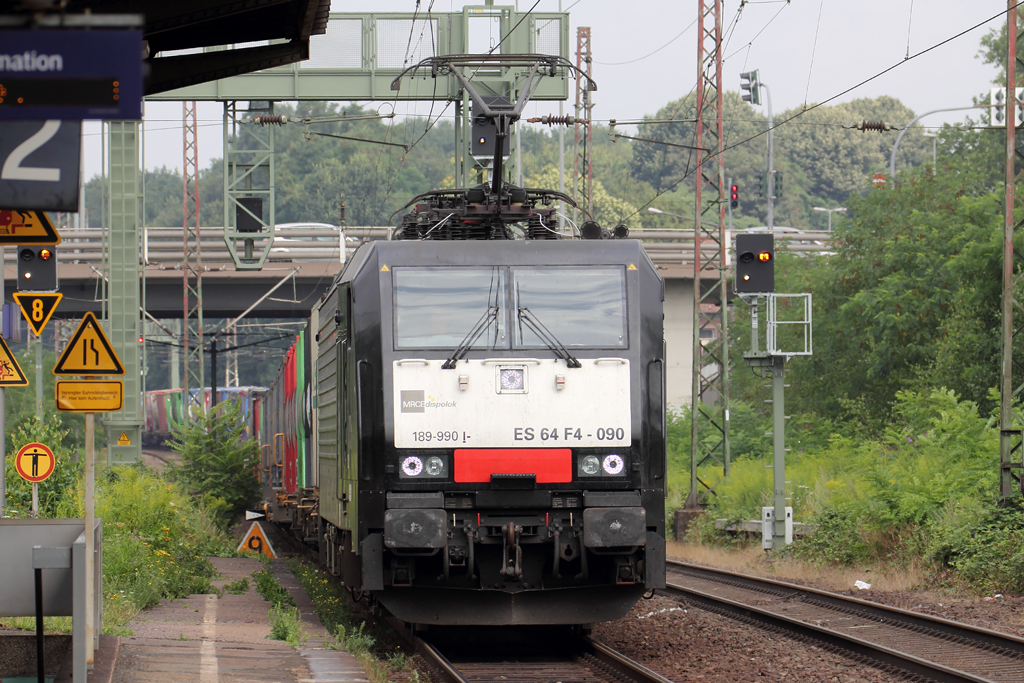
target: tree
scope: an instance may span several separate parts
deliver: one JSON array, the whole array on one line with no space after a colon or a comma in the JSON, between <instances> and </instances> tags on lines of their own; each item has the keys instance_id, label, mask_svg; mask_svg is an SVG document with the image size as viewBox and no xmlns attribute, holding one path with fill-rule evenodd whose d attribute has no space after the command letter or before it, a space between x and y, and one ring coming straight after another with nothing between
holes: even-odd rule
<instances>
[{"instance_id":1,"label":"tree","mask_svg":"<svg viewBox=\"0 0 1024 683\"><path fill-rule=\"evenodd\" d=\"M173 423L171 448L181 456L181 463L170 468L172 475L201 497L206 508L225 527L240 517L247 507L255 503L260 498L260 484L256 477L259 461L259 445L257 440L245 438L245 424L240 401L231 400L218 404L216 409L182 424Z\"/></svg>"}]
</instances>

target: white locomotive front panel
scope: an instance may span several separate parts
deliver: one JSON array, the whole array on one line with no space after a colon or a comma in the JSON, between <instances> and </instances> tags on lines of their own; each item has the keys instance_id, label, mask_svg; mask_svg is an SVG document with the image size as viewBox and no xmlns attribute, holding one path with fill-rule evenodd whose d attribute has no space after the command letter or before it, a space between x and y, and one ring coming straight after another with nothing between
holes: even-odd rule
<instances>
[{"instance_id":1,"label":"white locomotive front panel","mask_svg":"<svg viewBox=\"0 0 1024 683\"><path fill-rule=\"evenodd\" d=\"M578 359L582 367L570 369L562 359L501 358L460 360L454 369L442 369L445 360L405 359L393 362L393 386L394 444L396 448L528 448L619 447L631 445L630 376L628 359L621 358Z\"/></svg>"}]
</instances>

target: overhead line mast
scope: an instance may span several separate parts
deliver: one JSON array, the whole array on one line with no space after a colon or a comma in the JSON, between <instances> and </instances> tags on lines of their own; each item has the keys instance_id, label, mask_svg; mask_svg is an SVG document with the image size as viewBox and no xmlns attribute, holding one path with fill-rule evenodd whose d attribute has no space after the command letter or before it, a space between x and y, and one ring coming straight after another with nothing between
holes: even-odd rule
<instances>
[{"instance_id":1,"label":"overhead line mast","mask_svg":"<svg viewBox=\"0 0 1024 683\"><path fill-rule=\"evenodd\" d=\"M1008 0L1007 19L1007 74L1005 184L1005 208L1003 256L1002 325L1000 441L999 498L1003 503L1024 493L1022 451L1024 432L1020 427L1024 422L1014 409L1013 400L1024 388L1018 378L1015 386L1014 369L1024 367L1021 357L1014 358L1014 341L1016 329L1014 325L1014 310L1022 303L1015 299L1014 291L1021 278L1014 246L1014 230L1018 224L1014 216L1014 210L1018 203L1024 203L1015 190L1016 183L1024 178L1024 173L1018 173L1016 167L1017 137L1015 108L1022 103L1014 95L1024 79L1024 63L1017 56L1017 43L1023 37L1018 31L1017 0Z\"/></svg>"},{"instance_id":2,"label":"overhead line mast","mask_svg":"<svg viewBox=\"0 0 1024 683\"><path fill-rule=\"evenodd\" d=\"M583 209L593 215L592 196L593 177L592 158L592 137L591 114L593 106L591 90L593 62L591 51L591 27L578 27L577 34L576 66L578 71L586 74L586 79L577 77L576 85L575 115L576 119L574 145L574 179L573 198Z\"/></svg>"},{"instance_id":3,"label":"overhead line mast","mask_svg":"<svg viewBox=\"0 0 1024 683\"><path fill-rule=\"evenodd\" d=\"M201 413L205 408L203 393L204 386L203 324L201 276L202 272L200 241L198 143L195 101L183 101L183 108L183 233L184 243L182 268L183 274L183 310L182 333L184 372L182 376L184 393L182 406L187 417L190 406L190 388L198 389L196 401Z\"/></svg>"},{"instance_id":4,"label":"overhead line mast","mask_svg":"<svg viewBox=\"0 0 1024 683\"><path fill-rule=\"evenodd\" d=\"M694 246L692 380L690 491L684 507L691 512L698 511L729 471L729 380L726 251L727 247L723 125L722 118L722 0L698 0L698 54L696 132L695 242ZM711 484L698 477L698 467L710 463L721 466L723 475ZM701 334L705 329L711 332L706 337Z\"/></svg>"}]
</instances>

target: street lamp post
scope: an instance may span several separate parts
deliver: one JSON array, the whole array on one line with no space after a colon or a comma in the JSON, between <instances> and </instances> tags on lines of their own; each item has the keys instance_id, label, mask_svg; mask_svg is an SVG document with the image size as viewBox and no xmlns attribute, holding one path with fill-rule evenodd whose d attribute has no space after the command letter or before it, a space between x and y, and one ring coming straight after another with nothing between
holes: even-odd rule
<instances>
[{"instance_id":1,"label":"street lamp post","mask_svg":"<svg viewBox=\"0 0 1024 683\"><path fill-rule=\"evenodd\" d=\"M848 209L845 207L828 208L820 207L813 207L813 211L818 212L827 212L829 217L828 230L830 233L832 230L832 213L837 212L845 213Z\"/></svg>"}]
</instances>

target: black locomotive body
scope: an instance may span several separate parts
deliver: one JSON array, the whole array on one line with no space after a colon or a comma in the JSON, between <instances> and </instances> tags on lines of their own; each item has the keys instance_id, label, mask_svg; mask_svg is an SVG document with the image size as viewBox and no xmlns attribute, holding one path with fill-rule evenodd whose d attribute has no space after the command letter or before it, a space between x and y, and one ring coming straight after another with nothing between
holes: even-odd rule
<instances>
[{"instance_id":1,"label":"black locomotive body","mask_svg":"<svg viewBox=\"0 0 1024 683\"><path fill-rule=\"evenodd\" d=\"M665 448L663 282L638 241L625 239L465 239L452 243L436 236L406 220L414 238L363 244L315 310L316 440L320 554L323 563L351 589L370 592L394 617L417 624L579 624L620 618L643 593L665 586Z\"/></svg>"}]
</instances>

